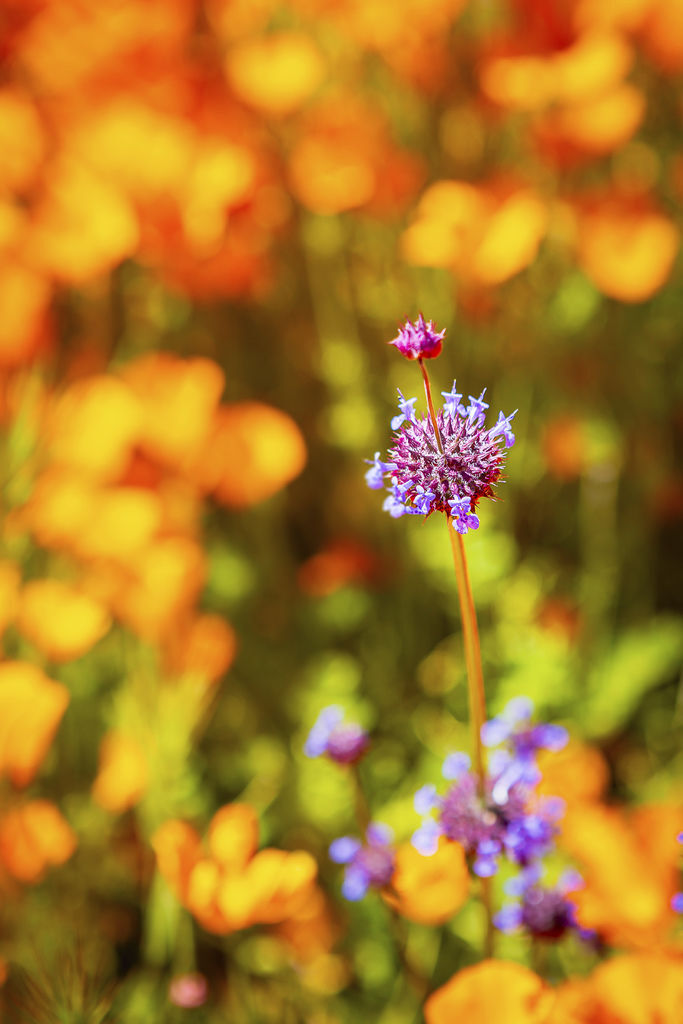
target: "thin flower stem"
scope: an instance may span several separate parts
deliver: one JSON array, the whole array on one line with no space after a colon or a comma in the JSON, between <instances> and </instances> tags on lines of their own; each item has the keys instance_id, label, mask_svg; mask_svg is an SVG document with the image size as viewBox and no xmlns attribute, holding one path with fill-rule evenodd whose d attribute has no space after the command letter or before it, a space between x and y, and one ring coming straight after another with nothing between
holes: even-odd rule
<instances>
[{"instance_id":1,"label":"thin flower stem","mask_svg":"<svg viewBox=\"0 0 683 1024\"><path fill-rule=\"evenodd\" d=\"M447 516L448 532L450 539L457 582L465 652L471 720L474 765L479 781L480 789L483 789L484 771L483 745L481 739L481 730L486 718L485 695L478 628L465 553L463 538L453 527L451 517Z\"/></svg>"},{"instance_id":2,"label":"thin flower stem","mask_svg":"<svg viewBox=\"0 0 683 1024\"><path fill-rule=\"evenodd\" d=\"M485 694L478 627L462 535L455 530L451 516L447 514L447 525L453 556L460 608L464 642L472 736L473 761L478 781L480 795L484 797L485 783L485 771L481 731L486 718ZM493 956L494 933L492 915L491 883L489 878L481 878L482 901L486 916L485 957ZM432 398L430 382L424 362L420 357L418 360L422 374L429 413L439 449L443 454L443 446Z\"/></svg>"},{"instance_id":3,"label":"thin flower stem","mask_svg":"<svg viewBox=\"0 0 683 1024\"><path fill-rule=\"evenodd\" d=\"M429 413L434 430L437 443L440 452L443 453L443 445L433 402L430 383L426 368L421 357L418 361L422 373L424 384L426 397Z\"/></svg>"}]
</instances>

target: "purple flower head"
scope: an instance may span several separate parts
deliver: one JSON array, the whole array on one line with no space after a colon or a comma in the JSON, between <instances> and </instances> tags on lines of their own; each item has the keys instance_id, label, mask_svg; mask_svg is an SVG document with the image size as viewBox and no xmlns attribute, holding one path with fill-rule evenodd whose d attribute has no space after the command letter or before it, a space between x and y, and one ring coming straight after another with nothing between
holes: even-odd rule
<instances>
[{"instance_id":1,"label":"purple flower head","mask_svg":"<svg viewBox=\"0 0 683 1024\"><path fill-rule=\"evenodd\" d=\"M360 759L369 744L368 733L357 723L343 723L344 712L341 707L334 705L322 710L310 731L304 745L304 753L311 758L325 755L340 764L352 763Z\"/></svg>"},{"instance_id":2,"label":"purple flower head","mask_svg":"<svg viewBox=\"0 0 683 1024\"><path fill-rule=\"evenodd\" d=\"M444 394L446 406L436 414L439 432L437 439L430 415L417 416L412 408L416 399L401 399L399 405L400 413L391 422L396 432L385 462L377 453L366 476L368 486L378 490L386 475L390 473L389 495L383 507L395 518L408 512L423 515L438 511L450 516L457 531L463 534L478 527L479 520L475 513L476 504L482 497L494 498L494 487L502 475L505 457L506 433L497 427L487 430L484 425L486 404L481 396L477 399L471 397L470 406L462 407L454 382L452 391Z\"/></svg>"},{"instance_id":3,"label":"purple flower head","mask_svg":"<svg viewBox=\"0 0 683 1024\"><path fill-rule=\"evenodd\" d=\"M541 872L538 865L532 865L505 886L506 892L519 898L519 902L505 905L494 918L494 923L501 931L510 932L524 927L533 937L549 940L558 940L572 930L585 939L594 937L580 927L576 919L576 909L568 894L581 886L583 881L574 871L566 872L555 887L543 886L539 881Z\"/></svg>"},{"instance_id":4,"label":"purple flower head","mask_svg":"<svg viewBox=\"0 0 683 1024\"><path fill-rule=\"evenodd\" d=\"M678 892L674 894L671 900L671 907L676 913L683 914L683 892Z\"/></svg>"},{"instance_id":5,"label":"purple flower head","mask_svg":"<svg viewBox=\"0 0 683 1024\"><path fill-rule=\"evenodd\" d=\"M332 842L329 849L330 856L333 862L347 865L341 891L348 900L357 901L363 898L370 887L381 888L389 883L394 872L395 864L395 855L392 844L394 833L386 826L379 823L371 823L366 830L366 840L364 844L352 837L342 837Z\"/></svg>"},{"instance_id":6,"label":"purple flower head","mask_svg":"<svg viewBox=\"0 0 683 1024\"><path fill-rule=\"evenodd\" d=\"M407 359L435 358L441 353L445 329L440 332L435 331L432 320L426 323L421 312L414 323L407 321L399 331L398 336L388 343L394 345Z\"/></svg>"}]
</instances>

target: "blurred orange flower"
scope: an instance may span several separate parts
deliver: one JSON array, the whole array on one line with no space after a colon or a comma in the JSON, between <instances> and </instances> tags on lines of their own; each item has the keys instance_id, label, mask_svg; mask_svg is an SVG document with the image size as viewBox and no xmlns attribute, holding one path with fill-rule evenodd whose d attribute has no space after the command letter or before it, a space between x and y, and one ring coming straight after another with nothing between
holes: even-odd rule
<instances>
[{"instance_id":1,"label":"blurred orange flower","mask_svg":"<svg viewBox=\"0 0 683 1024\"><path fill-rule=\"evenodd\" d=\"M680 805L655 805L639 808L631 814L595 803L581 803L568 807L558 842L573 858L586 884L573 895L581 925L594 930L608 943L618 947L645 948L666 943L676 916L669 904L677 886L680 851L676 838L682 817Z\"/></svg>"},{"instance_id":2,"label":"blurred orange flower","mask_svg":"<svg viewBox=\"0 0 683 1024\"><path fill-rule=\"evenodd\" d=\"M182 469L200 454L208 440L225 382L223 372L215 361L203 358L182 359L168 352L153 352L130 362L123 367L122 378L137 397L141 409L140 446L146 454L164 465Z\"/></svg>"},{"instance_id":3,"label":"blurred orange flower","mask_svg":"<svg viewBox=\"0 0 683 1024\"><path fill-rule=\"evenodd\" d=\"M211 683L215 682L227 672L234 658L237 647L237 637L231 626L219 615L201 614L169 636L167 651L167 664L170 671L178 675L194 675Z\"/></svg>"},{"instance_id":4,"label":"blurred orange flower","mask_svg":"<svg viewBox=\"0 0 683 1024\"><path fill-rule=\"evenodd\" d=\"M0 776L7 775L15 786L24 787L34 778L48 750L69 701L69 695L66 687L51 680L36 666L20 661L10 661L0 664Z\"/></svg>"},{"instance_id":5,"label":"blurred orange flower","mask_svg":"<svg viewBox=\"0 0 683 1024\"><path fill-rule=\"evenodd\" d=\"M228 78L237 95L250 106L268 115L280 116L290 114L298 109L311 96L322 80L324 73L324 65L322 56L311 38L303 33L290 31L274 33L241 41L231 48L227 56L225 67Z\"/></svg>"},{"instance_id":6,"label":"blurred orange flower","mask_svg":"<svg viewBox=\"0 0 683 1024\"><path fill-rule=\"evenodd\" d=\"M49 659L59 662L69 661L81 657L108 632L112 621L105 608L92 597L57 579L32 580L25 584L20 594L17 624L20 631Z\"/></svg>"},{"instance_id":7,"label":"blurred orange flower","mask_svg":"<svg viewBox=\"0 0 683 1024\"><path fill-rule=\"evenodd\" d=\"M545 203L529 186L499 182L477 185L465 182L444 180L431 185L421 197L413 222L403 234L401 248L407 262L414 265L450 268L457 275L466 281L485 286L497 285L518 273L533 261L546 230L547 212Z\"/></svg>"},{"instance_id":8,"label":"blurred orange flower","mask_svg":"<svg viewBox=\"0 0 683 1024\"><path fill-rule=\"evenodd\" d=\"M312 856L303 850L290 852L269 848L257 852L257 817L248 805L233 804L220 808L209 826L207 852L203 852L200 838L196 831L178 821L166 822L155 834L152 841L160 871L178 898L207 930L223 935L256 923L277 924L302 911L310 900L315 889L317 866Z\"/></svg>"},{"instance_id":9,"label":"blurred orange flower","mask_svg":"<svg viewBox=\"0 0 683 1024\"><path fill-rule=\"evenodd\" d=\"M463 849L458 843L445 841L441 836L437 852L432 856L426 857L418 853L410 843L401 844L396 851L396 863L390 889L385 898L400 914L416 922L427 925L439 925L445 923L457 912L467 899L470 887L470 877Z\"/></svg>"},{"instance_id":10,"label":"blurred orange flower","mask_svg":"<svg viewBox=\"0 0 683 1024\"><path fill-rule=\"evenodd\" d=\"M112 374L90 376L71 383L55 401L45 423L44 434L48 457L52 463L99 481L114 481L127 465L140 430L142 411L140 403L129 387Z\"/></svg>"},{"instance_id":11,"label":"blurred orange flower","mask_svg":"<svg viewBox=\"0 0 683 1024\"><path fill-rule=\"evenodd\" d=\"M6 628L13 622L16 615L18 604L18 598L21 579L20 569L14 562L7 560L0 560L0 639Z\"/></svg>"},{"instance_id":12,"label":"blurred orange flower","mask_svg":"<svg viewBox=\"0 0 683 1024\"><path fill-rule=\"evenodd\" d=\"M242 402L220 407L214 420L213 431L193 470L193 476L204 490L215 493L218 500L232 507L245 507L267 499L296 477L303 469L306 459L306 448L302 434L292 418L280 410L258 402Z\"/></svg>"},{"instance_id":13,"label":"blurred orange flower","mask_svg":"<svg viewBox=\"0 0 683 1024\"><path fill-rule=\"evenodd\" d=\"M117 730L111 730L104 738L100 746L98 774L93 784L93 798L104 809L113 813L120 813L137 804L146 790L148 779L148 766L145 751L136 739Z\"/></svg>"},{"instance_id":14,"label":"blurred orange flower","mask_svg":"<svg viewBox=\"0 0 683 1024\"><path fill-rule=\"evenodd\" d=\"M603 797L609 782L609 769L604 756L598 748L587 745L572 737L569 742L563 749L555 751L539 751L538 764L542 776L537 788L540 795L561 797L569 808L586 803L592 803L598 801Z\"/></svg>"},{"instance_id":15,"label":"blurred orange flower","mask_svg":"<svg viewBox=\"0 0 683 1024\"><path fill-rule=\"evenodd\" d=\"M13 808L0 816L0 864L13 876L23 882L35 882L40 880L50 865L61 865L71 857L76 847L76 836L55 805L46 800L34 800Z\"/></svg>"},{"instance_id":16,"label":"blurred orange flower","mask_svg":"<svg viewBox=\"0 0 683 1024\"><path fill-rule=\"evenodd\" d=\"M551 1020L560 1024L677 1024L683 1017L683 961L679 953L646 953L619 955L598 966L588 978L571 980L557 989L557 1000Z\"/></svg>"},{"instance_id":17,"label":"blurred orange flower","mask_svg":"<svg viewBox=\"0 0 683 1024\"><path fill-rule=\"evenodd\" d=\"M474 966L465 968L457 973L444 985L429 996L424 1006L425 1024L453 1024L459 1020L500 1022L506 1024L547 1024L553 1001L553 993L538 976L522 965L506 961L486 960Z\"/></svg>"},{"instance_id":18,"label":"blurred orange flower","mask_svg":"<svg viewBox=\"0 0 683 1024\"><path fill-rule=\"evenodd\" d=\"M577 245L577 256L579 264L586 274L604 294L625 302L640 302L649 298L665 284L671 272L680 244L680 231L672 221L657 209L653 201L647 197L623 196L612 194L588 202L580 201L576 206L578 234Z\"/></svg>"}]
</instances>

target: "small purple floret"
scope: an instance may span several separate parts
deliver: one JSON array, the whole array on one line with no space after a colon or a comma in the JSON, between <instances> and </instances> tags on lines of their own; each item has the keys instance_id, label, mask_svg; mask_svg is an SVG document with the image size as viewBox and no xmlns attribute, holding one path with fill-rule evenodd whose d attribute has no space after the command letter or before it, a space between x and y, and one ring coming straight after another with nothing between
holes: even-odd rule
<instances>
[{"instance_id":1,"label":"small purple floret","mask_svg":"<svg viewBox=\"0 0 683 1024\"><path fill-rule=\"evenodd\" d=\"M540 869L535 866L522 872L519 877L506 885L506 891L521 898L519 903L506 905L494 917L494 923L500 930L508 932L523 928L535 938L550 940L558 940L572 930L587 940L594 935L581 928L576 919L576 909L568 894L582 885L582 879L574 872L566 872L555 887L544 886L539 883Z\"/></svg>"},{"instance_id":2,"label":"small purple floret","mask_svg":"<svg viewBox=\"0 0 683 1024\"><path fill-rule=\"evenodd\" d=\"M334 705L322 710L309 733L304 745L304 753L311 758L326 755L338 763L343 764L353 763L360 759L369 745L369 735L358 723L343 723L344 713L341 707Z\"/></svg>"},{"instance_id":3,"label":"small purple floret","mask_svg":"<svg viewBox=\"0 0 683 1024\"><path fill-rule=\"evenodd\" d=\"M393 834L387 826L379 823L371 823L366 832L366 843L362 843L357 839L346 836L333 841L329 849L331 859L337 863L347 864L341 893L349 900L354 901L362 899L370 887L381 888L389 883L394 872L395 864L395 855L392 844Z\"/></svg>"},{"instance_id":4,"label":"small purple floret","mask_svg":"<svg viewBox=\"0 0 683 1024\"><path fill-rule=\"evenodd\" d=\"M414 323L407 321L399 331L398 336L388 343L394 345L407 359L435 358L441 353L445 329L440 332L435 331L432 320L426 323L421 312Z\"/></svg>"}]
</instances>

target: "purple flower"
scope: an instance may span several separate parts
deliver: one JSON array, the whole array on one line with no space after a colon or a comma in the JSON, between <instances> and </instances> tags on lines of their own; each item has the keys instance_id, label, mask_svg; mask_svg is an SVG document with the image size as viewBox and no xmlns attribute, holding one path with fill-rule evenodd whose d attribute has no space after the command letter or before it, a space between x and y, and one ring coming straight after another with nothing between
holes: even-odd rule
<instances>
[{"instance_id":1,"label":"purple flower","mask_svg":"<svg viewBox=\"0 0 683 1024\"><path fill-rule=\"evenodd\" d=\"M471 513L471 502L469 498L463 498L461 499L455 499L449 502L450 513L453 522L453 526L457 532L463 535L467 533L469 529L477 529L479 526L479 517L475 514Z\"/></svg>"},{"instance_id":2,"label":"purple flower","mask_svg":"<svg viewBox=\"0 0 683 1024\"><path fill-rule=\"evenodd\" d=\"M511 417L500 416L496 426L487 430L484 425L485 410L489 407L483 400L484 392L477 399L470 395L470 405L460 405L461 394L455 391L455 381L451 392L443 392L446 404L436 415L439 432L437 439L430 415L418 416L413 409L416 399L405 399L400 392L399 414L391 420L396 434L384 462L377 453L365 478L372 489L378 489L390 473L389 494L383 506L395 519L407 513L426 515L438 510L452 518L454 528L463 535L480 524L475 511L477 502L484 497L494 498L494 487L502 476L506 449L514 439L508 428Z\"/></svg>"},{"instance_id":3,"label":"purple flower","mask_svg":"<svg viewBox=\"0 0 683 1024\"><path fill-rule=\"evenodd\" d=\"M462 394L456 392L456 382L454 379L452 388L450 392L441 392L442 396L446 399L444 406L446 413L453 418L459 413L465 416L465 410L460 404L462 398Z\"/></svg>"},{"instance_id":4,"label":"purple flower","mask_svg":"<svg viewBox=\"0 0 683 1024\"><path fill-rule=\"evenodd\" d=\"M352 763L360 759L370 742L367 732L357 723L343 723L344 712L341 707L334 705L322 710L310 731L304 745L304 753L311 758L325 755L340 764Z\"/></svg>"},{"instance_id":5,"label":"purple flower","mask_svg":"<svg viewBox=\"0 0 683 1024\"><path fill-rule=\"evenodd\" d=\"M558 749L567 739L566 731L551 725L531 725L532 703L525 697L509 702L500 717L486 723L482 730L482 737L488 746L505 744L491 754L482 794L478 779L471 770L469 757L462 753L451 754L445 759L442 771L444 778L453 782L442 797L432 785L423 786L415 795L415 810L425 818L411 840L420 853L428 856L436 852L440 835L462 844L471 862L474 873L484 878L496 874L501 856L525 868L551 849L558 830L557 823L564 812L564 801L554 797L538 797L534 790L540 778L534 754L540 748Z\"/></svg>"},{"instance_id":6,"label":"purple flower","mask_svg":"<svg viewBox=\"0 0 683 1024\"><path fill-rule=\"evenodd\" d=\"M391 419L391 430L398 430L405 421L415 421L415 416L414 407L417 401L416 397L406 399L398 388L399 400L398 406L399 410L399 414Z\"/></svg>"},{"instance_id":7,"label":"purple flower","mask_svg":"<svg viewBox=\"0 0 683 1024\"><path fill-rule=\"evenodd\" d=\"M389 883L394 872L395 864L395 854L392 846L393 832L386 826L379 823L371 823L366 830L366 844L357 839L347 836L334 840L329 849L330 858L336 863L346 864L342 893L348 900L357 901L363 898L370 887L381 888Z\"/></svg>"},{"instance_id":8,"label":"purple flower","mask_svg":"<svg viewBox=\"0 0 683 1024\"><path fill-rule=\"evenodd\" d=\"M678 892L674 894L671 900L671 907L676 913L683 914L683 892Z\"/></svg>"},{"instance_id":9,"label":"purple flower","mask_svg":"<svg viewBox=\"0 0 683 1024\"><path fill-rule=\"evenodd\" d=\"M369 463L371 468L365 473L365 479L367 484L370 489L381 489L384 485L384 475L392 471L396 468L393 464L381 462L379 458L380 453L376 452L373 460L364 460Z\"/></svg>"},{"instance_id":10,"label":"purple flower","mask_svg":"<svg viewBox=\"0 0 683 1024\"><path fill-rule=\"evenodd\" d=\"M435 358L441 353L445 329L440 332L434 331L433 321L425 322L421 312L414 323L407 321L399 331L398 336L388 343L394 345L407 359Z\"/></svg>"},{"instance_id":11,"label":"purple flower","mask_svg":"<svg viewBox=\"0 0 683 1024\"><path fill-rule=\"evenodd\" d=\"M572 930L585 939L594 938L593 934L581 928L577 922L575 904L568 898L569 893L581 887L583 881L575 871L565 872L555 887L542 886L539 881L541 873L539 865L532 865L505 886L507 893L519 897L518 903L504 905L494 917L494 923L500 931L509 932L523 928L534 937L549 940L557 940Z\"/></svg>"}]
</instances>

